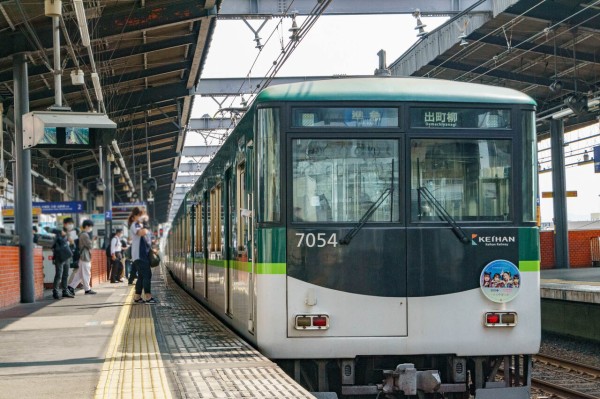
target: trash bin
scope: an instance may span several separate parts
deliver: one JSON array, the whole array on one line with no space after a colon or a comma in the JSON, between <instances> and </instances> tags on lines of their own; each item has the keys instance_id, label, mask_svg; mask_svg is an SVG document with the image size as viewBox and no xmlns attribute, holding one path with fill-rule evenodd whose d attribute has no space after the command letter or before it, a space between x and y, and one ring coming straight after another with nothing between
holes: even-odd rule
<instances>
[{"instance_id":1,"label":"trash bin","mask_svg":"<svg viewBox=\"0 0 600 399\"><path fill-rule=\"evenodd\" d=\"M600 267L600 237L591 237L590 240L591 251L591 255L592 267Z\"/></svg>"}]
</instances>

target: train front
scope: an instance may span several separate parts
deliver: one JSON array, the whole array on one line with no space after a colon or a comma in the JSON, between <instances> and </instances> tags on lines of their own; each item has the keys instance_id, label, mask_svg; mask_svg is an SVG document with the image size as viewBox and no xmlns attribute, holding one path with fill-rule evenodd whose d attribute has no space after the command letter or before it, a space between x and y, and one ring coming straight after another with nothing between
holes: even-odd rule
<instances>
[{"instance_id":1,"label":"train front","mask_svg":"<svg viewBox=\"0 0 600 399\"><path fill-rule=\"evenodd\" d=\"M530 358L517 356L536 353L540 342L539 243L536 222L536 146L533 105L403 103L399 104L299 104L259 109L259 135L277 122L281 127L281 191L285 229L286 284L276 289L286 300L258 306L270 306L269 316L288 320L285 335L277 328L259 327L259 343L271 357L290 360L289 370L327 390L335 390L347 396L382 393L403 395L444 393L445 397L529 397ZM259 182L265 216L273 189L268 158L260 156L276 150L259 144ZM271 290L270 299L279 295Z\"/></svg>"}]
</instances>

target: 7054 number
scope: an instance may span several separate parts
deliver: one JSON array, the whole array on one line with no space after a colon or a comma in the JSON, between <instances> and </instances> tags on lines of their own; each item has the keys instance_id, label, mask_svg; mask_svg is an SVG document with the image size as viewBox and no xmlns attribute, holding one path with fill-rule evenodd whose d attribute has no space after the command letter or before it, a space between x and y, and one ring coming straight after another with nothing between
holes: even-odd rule
<instances>
[{"instance_id":1,"label":"7054 number","mask_svg":"<svg viewBox=\"0 0 600 399\"><path fill-rule=\"evenodd\" d=\"M328 238L326 233L296 233L296 236L300 237L297 247L301 247L303 244L308 247L317 247L321 248L331 244L335 248L338 244L337 235L333 232Z\"/></svg>"}]
</instances>

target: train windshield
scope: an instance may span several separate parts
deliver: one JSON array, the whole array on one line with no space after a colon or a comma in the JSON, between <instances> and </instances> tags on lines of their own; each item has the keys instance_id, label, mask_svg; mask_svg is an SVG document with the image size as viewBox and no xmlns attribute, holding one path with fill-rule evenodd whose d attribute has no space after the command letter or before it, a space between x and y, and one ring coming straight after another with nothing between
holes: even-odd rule
<instances>
[{"instance_id":1,"label":"train windshield","mask_svg":"<svg viewBox=\"0 0 600 399\"><path fill-rule=\"evenodd\" d=\"M293 199L293 211L292 222L357 222L384 192L391 191L394 196L389 196L380 204L369 218L368 222L398 222L398 189L397 185L398 167L398 140L372 139L296 139L292 141Z\"/></svg>"},{"instance_id":2,"label":"train windshield","mask_svg":"<svg viewBox=\"0 0 600 399\"><path fill-rule=\"evenodd\" d=\"M440 206L456 221L506 221L512 219L511 204L511 141L504 139L413 139L410 144L411 152L411 179L412 221L440 221ZM420 194L426 189L434 199L426 198Z\"/></svg>"}]
</instances>

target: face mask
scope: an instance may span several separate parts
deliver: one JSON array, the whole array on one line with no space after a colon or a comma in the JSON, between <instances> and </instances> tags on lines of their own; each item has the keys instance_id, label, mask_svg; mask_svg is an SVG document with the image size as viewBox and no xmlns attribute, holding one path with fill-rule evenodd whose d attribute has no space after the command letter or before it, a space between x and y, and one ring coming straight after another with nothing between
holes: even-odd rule
<instances>
[{"instance_id":1,"label":"face mask","mask_svg":"<svg viewBox=\"0 0 600 399\"><path fill-rule=\"evenodd\" d=\"M67 231L69 231L73 230L74 225L72 224L67 224L66 227Z\"/></svg>"}]
</instances>

